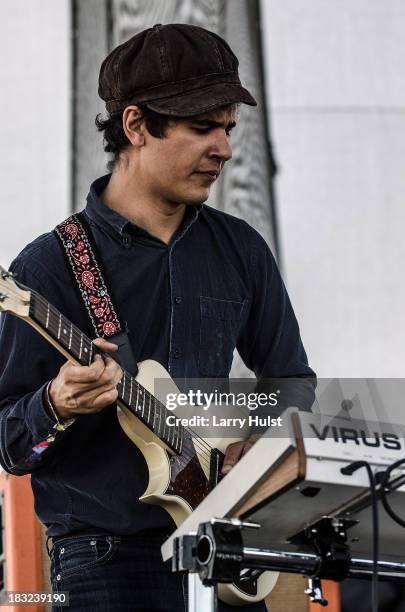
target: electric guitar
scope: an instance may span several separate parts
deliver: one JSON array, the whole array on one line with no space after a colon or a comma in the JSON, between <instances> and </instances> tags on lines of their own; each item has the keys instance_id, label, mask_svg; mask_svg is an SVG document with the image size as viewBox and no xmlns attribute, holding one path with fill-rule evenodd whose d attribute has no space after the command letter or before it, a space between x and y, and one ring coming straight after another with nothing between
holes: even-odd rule
<instances>
[{"instance_id":1,"label":"electric guitar","mask_svg":"<svg viewBox=\"0 0 405 612\"><path fill-rule=\"evenodd\" d=\"M140 500L147 503L159 504L170 514L178 527L215 486L219 479L226 446L230 443L230 439L203 439L177 421L175 425L167 425L166 418L174 414L166 408L165 399L154 393L154 380L165 379L165 392L179 393L179 389L161 364L153 360L144 360L138 364L138 375L134 377L126 371L117 387L118 393L117 408L119 421L125 433L143 454L149 470L149 484ZM38 293L16 282L11 274L0 266L0 312L8 312L26 321L71 362L77 365L91 365L96 353L103 354L92 341ZM265 572L258 575L242 574L238 582L219 585L218 594L225 603L242 606L264 599L274 587L278 577L277 572Z\"/></svg>"}]
</instances>

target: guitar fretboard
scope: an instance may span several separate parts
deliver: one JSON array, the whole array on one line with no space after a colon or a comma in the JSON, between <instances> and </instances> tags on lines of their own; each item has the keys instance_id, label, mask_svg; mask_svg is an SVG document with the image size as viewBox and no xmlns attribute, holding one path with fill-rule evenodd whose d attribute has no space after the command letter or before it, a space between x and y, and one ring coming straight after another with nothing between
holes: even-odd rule
<instances>
[{"instance_id":1,"label":"guitar fretboard","mask_svg":"<svg viewBox=\"0 0 405 612\"><path fill-rule=\"evenodd\" d=\"M125 371L117 388L120 401L135 415L157 436L179 455L182 449L184 434L184 427L179 422L174 426L167 425L166 418L172 413L131 375ZM40 295L31 290L30 313L31 318L60 345L65 351L82 365L88 366L92 363L97 353L105 357L106 355L96 347L88 337Z\"/></svg>"}]
</instances>

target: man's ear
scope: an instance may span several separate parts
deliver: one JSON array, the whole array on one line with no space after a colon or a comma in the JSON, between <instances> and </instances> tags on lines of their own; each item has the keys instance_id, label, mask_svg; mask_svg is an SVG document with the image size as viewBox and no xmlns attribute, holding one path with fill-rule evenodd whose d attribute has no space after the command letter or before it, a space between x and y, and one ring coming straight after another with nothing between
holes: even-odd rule
<instances>
[{"instance_id":1,"label":"man's ear","mask_svg":"<svg viewBox=\"0 0 405 612\"><path fill-rule=\"evenodd\" d=\"M139 147L144 145L145 141L144 133L145 127L142 113L138 106L132 105L125 108L123 112L123 129L128 139L132 145Z\"/></svg>"}]
</instances>

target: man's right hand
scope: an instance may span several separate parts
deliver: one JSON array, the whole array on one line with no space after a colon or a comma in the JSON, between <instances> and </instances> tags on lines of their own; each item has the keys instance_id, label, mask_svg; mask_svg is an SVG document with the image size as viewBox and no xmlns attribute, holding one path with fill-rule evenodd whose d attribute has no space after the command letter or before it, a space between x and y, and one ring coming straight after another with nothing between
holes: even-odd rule
<instances>
[{"instance_id":1,"label":"man's right hand","mask_svg":"<svg viewBox=\"0 0 405 612\"><path fill-rule=\"evenodd\" d=\"M83 366L75 365L68 361L62 366L56 378L52 381L49 391L50 399L57 414L62 419L68 419L73 418L80 414L96 413L116 401L118 394L116 387L122 377L123 372L119 365L111 358L103 359L100 355L96 355L93 363L89 366ZM93 343L104 352L117 352L118 346L98 337Z\"/></svg>"}]
</instances>

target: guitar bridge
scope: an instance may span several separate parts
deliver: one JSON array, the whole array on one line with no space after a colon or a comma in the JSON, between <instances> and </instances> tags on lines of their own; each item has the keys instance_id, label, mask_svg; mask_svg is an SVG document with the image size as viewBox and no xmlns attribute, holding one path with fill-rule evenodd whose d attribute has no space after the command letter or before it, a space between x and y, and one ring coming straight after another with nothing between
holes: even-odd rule
<instances>
[{"instance_id":1,"label":"guitar bridge","mask_svg":"<svg viewBox=\"0 0 405 612\"><path fill-rule=\"evenodd\" d=\"M211 450L210 459L210 473L209 486L211 491L223 477L221 471L224 459L224 454L219 450L215 448Z\"/></svg>"}]
</instances>

